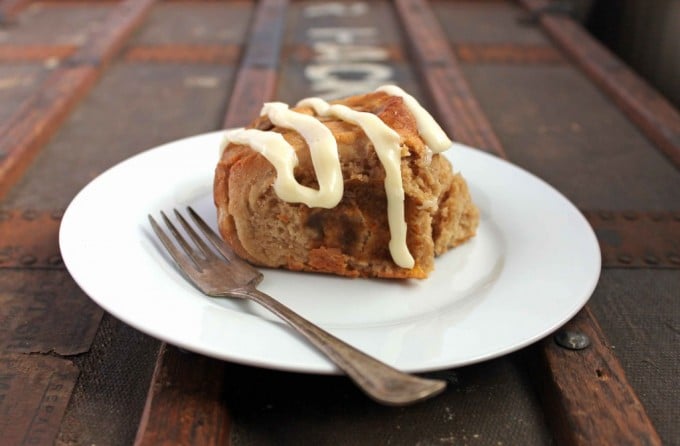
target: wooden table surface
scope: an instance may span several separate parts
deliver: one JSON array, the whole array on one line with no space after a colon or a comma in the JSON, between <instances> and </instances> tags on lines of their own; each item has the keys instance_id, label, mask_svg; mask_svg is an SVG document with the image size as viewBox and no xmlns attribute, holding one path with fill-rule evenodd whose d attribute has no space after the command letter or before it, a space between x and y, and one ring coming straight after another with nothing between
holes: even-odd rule
<instances>
[{"instance_id":1,"label":"wooden table surface","mask_svg":"<svg viewBox=\"0 0 680 446\"><path fill-rule=\"evenodd\" d=\"M545 0L495 1L197 1L55 1L0 0L0 389L0 445L34 444L119 445L131 444L336 445L393 444L422 445L631 444L680 444L680 273L680 116L675 108L565 14L551 12ZM341 96L367 91L386 83L398 83L427 106L455 139L516 163L546 180L573 201L593 225L602 249L604 269L591 301L565 328L589 337L592 346L578 351L559 346L551 336L513 354L479 364L427 374L449 381L445 394L405 409L382 407L369 400L344 377L306 375L253 368L208 358L161 343L103 312L78 288L62 264L57 242L60 217L73 196L99 173L132 155L171 140L248 122L267 99L291 102L308 95Z\"/></svg>"}]
</instances>

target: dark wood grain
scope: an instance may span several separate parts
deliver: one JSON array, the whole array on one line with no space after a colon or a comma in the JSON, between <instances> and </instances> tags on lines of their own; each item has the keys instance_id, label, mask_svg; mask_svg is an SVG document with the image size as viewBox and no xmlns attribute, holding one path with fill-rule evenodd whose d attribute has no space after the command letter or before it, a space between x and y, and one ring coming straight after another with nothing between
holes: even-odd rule
<instances>
[{"instance_id":1,"label":"dark wood grain","mask_svg":"<svg viewBox=\"0 0 680 446\"><path fill-rule=\"evenodd\" d=\"M87 94L102 72L104 67L113 57L133 31L141 22L148 12L155 0L126 0L119 4L102 24L91 32L86 43L64 62L64 66L56 69L39 88L37 92L24 103L7 123L0 128L0 198L4 195L30 164L37 153L55 132L80 100Z\"/></svg>"},{"instance_id":2,"label":"dark wood grain","mask_svg":"<svg viewBox=\"0 0 680 446\"><path fill-rule=\"evenodd\" d=\"M642 404L626 379L624 371L589 307L587 305L580 313L562 328L585 334L593 342L591 347L578 351L566 349L556 344L552 338L547 338L540 343L539 353L542 363L537 368L541 373L537 377L545 403L546 416L553 429L559 444L572 445L614 444L619 445L660 445L661 441Z\"/></svg>"},{"instance_id":3,"label":"dark wood grain","mask_svg":"<svg viewBox=\"0 0 680 446\"><path fill-rule=\"evenodd\" d=\"M491 130L489 122L470 90L469 86L449 45L438 21L427 3L421 0L397 0L396 7L403 24L424 82L427 86L435 108L434 112L442 126L456 141L506 157L499 140Z\"/></svg>"},{"instance_id":4,"label":"dark wood grain","mask_svg":"<svg viewBox=\"0 0 680 446\"><path fill-rule=\"evenodd\" d=\"M567 17L541 14L539 18L541 26L570 57L623 111L640 129L676 166L680 168L680 113L660 94L610 51L590 36L579 24ZM520 0L521 4L531 11L539 11L547 5L546 0Z\"/></svg>"},{"instance_id":5,"label":"dark wood grain","mask_svg":"<svg viewBox=\"0 0 680 446\"><path fill-rule=\"evenodd\" d=\"M249 34L248 43L231 94L223 124L224 128L240 127L244 125L258 115L263 103L274 96L277 78L277 71L281 49L286 7L289 3L285 0L262 0L257 6Z\"/></svg>"},{"instance_id":6,"label":"dark wood grain","mask_svg":"<svg viewBox=\"0 0 680 446\"><path fill-rule=\"evenodd\" d=\"M164 444L209 445L229 444L230 421L227 407L223 400L224 374L224 362L188 352L182 352L175 347L165 344L161 347L135 444L139 446Z\"/></svg>"}]
</instances>

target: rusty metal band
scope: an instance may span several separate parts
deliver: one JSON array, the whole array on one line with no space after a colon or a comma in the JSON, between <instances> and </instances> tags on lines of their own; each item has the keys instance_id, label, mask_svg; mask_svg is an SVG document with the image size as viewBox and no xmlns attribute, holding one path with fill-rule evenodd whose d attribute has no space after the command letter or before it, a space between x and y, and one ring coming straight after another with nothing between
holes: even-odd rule
<instances>
[{"instance_id":1,"label":"rusty metal band","mask_svg":"<svg viewBox=\"0 0 680 446\"><path fill-rule=\"evenodd\" d=\"M530 11L537 13L541 26L570 57L621 109L640 130L680 169L680 114L673 105L611 52L595 40L576 22L565 16L554 16L540 13L549 4L544 0L520 0L521 4Z\"/></svg>"},{"instance_id":2,"label":"rusty metal band","mask_svg":"<svg viewBox=\"0 0 680 446\"><path fill-rule=\"evenodd\" d=\"M227 45L194 45L169 44L165 45L140 45L131 47L124 55L124 60L131 62L162 63L195 63L218 64L233 64L238 61L241 51L241 46L233 44Z\"/></svg>"},{"instance_id":3,"label":"rusty metal band","mask_svg":"<svg viewBox=\"0 0 680 446\"><path fill-rule=\"evenodd\" d=\"M6 63L9 62L41 62L51 60L62 60L72 55L78 48L72 45L16 45L0 44L0 62Z\"/></svg>"},{"instance_id":4,"label":"rusty metal band","mask_svg":"<svg viewBox=\"0 0 680 446\"><path fill-rule=\"evenodd\" d=\"M493 43L489 44L475 43L457 43L452 46L456 57L461 63L476 64L490 63L509 64L560 64L566 61L560 52L553 47L544 45L529 45ZM289 45L284 48L284 57L306 63L312 61L316 56L314 48L308 45ZM399 63L407 61L407 56L400 45L391 45L375 46L387 55L386 62Z\"/></svg>"},{"instance_id":5,"label":"rusty metal band","mask_svg":"<svg viewBox=\"0 0 680 446\"><path fill-rule=\"evenodd\" d=\"M560 64L565 62L564 58L560 52L552 46L542 45L505 44L499 43L487 44L477 43L455 43L453 49L456 57L460 62L473 64L486 63L519 64Z\"/></svg>"},{"instance_id":6,"label":"rusty metal band","mask_svg":"<svg viewBox=\"0 0 680 446\"><path fill-rule=\"evenodd\" d=\"M573 444L588 444L596 441L605 443L620 444L634 438L646 444L659 444L659 436L634 390L629 383L621 366L600 329L595 318L587 305L563 329L571 329L593 335L590 347L575 353L576 359L566 360L560 346L557 350L552 339L545 339L540 345L539 380L546 390L540 394L551 397L543 399L544 406L549 415L557 437L567 439ZM416 58L425 70L423 74L433 99L442 111L451 103L454 109L447 113L439 113L445 124L452 119L467 119L465 131L452 134L457 138L464 134L463 142L477 146L484 141L488 143L480 147L492 148L502 157L507 157L488 121L477 104L452 52L447 46L446 36L428 3L421 0L396 0L397 10L414 49ZM593 420L581 408L601 407L603 398L607 399L607 415ZM604 380L594 374L589 360L592 356L608 374ZM439 77L433 79L432 72L439 70Z\"/></svg>"},{"instance_id":7,"label":"rusty metal band","mask_svg":"<svg viewBox=\"0 0 680 446\"><path fill-rule=\"evenodd\" d=\"M63 265L58 246L58 232L63 210L40 211L31 209L10 209L8 210L0 210L0 268L53 268L62 269Z\"/></svg>"},{"instance_id":8,"label":"rusty metal band","mask_svg":"<svg viewBox=\"0 0 680 446\"><path fill-rule=\"evenodd\" d=\"M602 255L603 266L613 268L647 268L680 269L680 211L672 212L665 211L653 212L596 210L598 211L582 211L594 229L600 244Z\"/></svg>"}]
</instances>

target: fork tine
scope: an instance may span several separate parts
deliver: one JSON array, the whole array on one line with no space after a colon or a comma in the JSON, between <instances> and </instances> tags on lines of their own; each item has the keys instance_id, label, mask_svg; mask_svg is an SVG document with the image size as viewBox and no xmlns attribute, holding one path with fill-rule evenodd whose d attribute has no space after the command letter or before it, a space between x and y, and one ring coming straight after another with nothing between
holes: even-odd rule
<instances>
[{"instance_id":1,"label":"fork tine","mask_svg":"<svg viewBox=\"0 0 680 446\"><path fill-rule=\"evenodd\" d=\"M195 249L190 245L172 222L162 210L161 214L166 225L177 242L179 244L186 254L194 263L199 269L202 261Z\"/></svg>"},{"instance_id":2,"label":"fork tine","mask_svg":"<svg viewBox=\"0 0 680 446\"><path fill-rule=\"evenodd\" d=\"M224 242L220 236L216 234L214 230L199 216L193 208L189 206L187 210L192 219L203 233L210 241L215 248L226 258L230 261L245 264L250 266L234 253L230 247Z\"/></svg>"},{"instance_id":3,"label":"fork tine","mask_svg":"<svg viewBox=\"0 0 680 446\"><path fill-rule=\"evenodd\" d=\"M170 239L165 232L151 215L148 214L149 221L155 233L173 259L180 267L184 271L188 274L190 270L195 270L195 266L189 264L190 262L186 255L181 252Z\"/></svg>"},{"instance_id":4,"label":"fork tine","mask_svg":"<svg viewBox=\"0 0 680 446\"><path fill-rule=\"evenodd\" d=\"M177 209L173 209L175 215L187 233L191 238L202 253L207 259L217 259L217 257L213 251L209 247L206 243L198 234L194 229L180 213Z\"/></svg>"}]
</instances>

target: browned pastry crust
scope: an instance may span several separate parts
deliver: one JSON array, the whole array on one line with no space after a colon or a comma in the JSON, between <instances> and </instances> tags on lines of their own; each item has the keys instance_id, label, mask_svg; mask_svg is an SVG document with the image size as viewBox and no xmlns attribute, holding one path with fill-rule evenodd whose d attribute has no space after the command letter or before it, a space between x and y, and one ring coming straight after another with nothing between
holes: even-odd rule
<instances>
[{"instance_id":1,"label":"browned pastry crust","mask_svg":"<svg viewBox=\"0 0 680 446\"><path fill-rule=\"evenodd\" d=\"M341 202L333 209L310 208L304 204L285 202L278 198L272 186L276 176L276 170L264 157L247 146L232 143L225 150L216 168L214 187L214 196L221 235L240 256L257 265L301 271L329 273L350 277L425 278L434 269L434 257L474 236L478 222L478 211L471 201L466 183L461 176L453 174L449 162L440 155L429 155L416 127L416 122L401 98L377 92L336 101L357 110L373 113L401 135L402 153L401 168L405 199L405 214L407 225L407 245L415 261L413 269L401 268L393 262L388 246L390 238L387 216L387 204L384 186L385 172L369 139L359 127L334 118L319 118L332 132L337 140L344 182L344 193ZM318 188L309 150L303 138L295 131L275 126L265 117L260 117L249 127L281 133L297 152L299 164L295 171L296 179L303 185ZM310 108L293 108L299 112L314 115Z\"/></svg>"}]
</instances>

